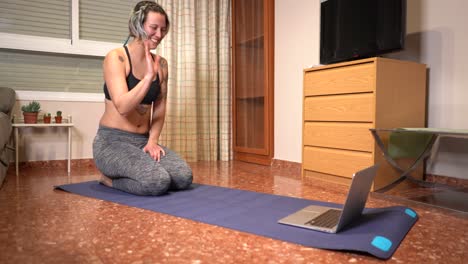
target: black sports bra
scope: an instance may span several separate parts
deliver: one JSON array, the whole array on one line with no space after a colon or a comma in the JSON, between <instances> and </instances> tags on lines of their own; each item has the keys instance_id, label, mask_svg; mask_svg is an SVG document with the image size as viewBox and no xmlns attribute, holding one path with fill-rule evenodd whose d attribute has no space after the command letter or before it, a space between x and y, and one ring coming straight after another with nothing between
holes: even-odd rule
<instances>
[{"instance_id":1,"label":"black sports bra","mask_svg":"<svg viewBox=\"0 0 468 264\"><path fill-rule=\"evenodd\" d=\"M157 75L156 80L152 82L149 89L147 93L141 102L141 104L149 105L153 102L157 100L157 99L160 94L161 90L160 86L159 75ZM127 46L124 46L129 62L130 66L130 70L129 74L126 79L127 86L129 91L130 90L132 89L141 81L135 77L132 72L132 65L129 52ZM111 99L106 83L104 83L104 87L103 88L105 96L106 99L111 100Z\"/></svg>"}]
</instances>

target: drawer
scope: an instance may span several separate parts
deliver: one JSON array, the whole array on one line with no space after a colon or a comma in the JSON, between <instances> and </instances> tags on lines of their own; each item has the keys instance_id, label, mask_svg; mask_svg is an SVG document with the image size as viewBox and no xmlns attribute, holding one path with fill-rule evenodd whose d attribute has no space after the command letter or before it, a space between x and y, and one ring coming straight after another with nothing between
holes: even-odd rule
<instances>
[{"instance_id":1,"label":"drawer","mask_svg":"<svg viewBox=\"0 0 468 264\"><path fill-rule=\"evenodd\" d=\"M305 146L303 153L303 169L309 170L351 178L353 174L357 171L373 165L373 156L371 153L354 151L330 149Z\"/></svg>"},{"instance_id":2,"label":"drawer","mask_svg":"<svg viewBox=\"0 0 468 264\"><path fill-rule=\"evenodd\" d=\"M360 64L351 66L331 68L308 71L304 73L304 96L338 94L351 93L370 92L375 91L375 65L372 61L368 63Z\"/></svg>"},{"instance_id":3,"label":"drawer","mask_svg":"<svg viewBox=\"0 0 468 264\"><path fill-rule=\"evenodd\" d=\"M374 93L364 93L362 94L356 94L338 95L326 96L306 97L304 101L304 120L309 121L345 121L368 122L374 122Z\"/></svg>"},{"instance_id":4,"label":"drawer","mask_svg":"<svg viewBox=\"0 0 468 264\"><path fill-rule=\"evenodd\" d=\"M371 123L343 123L321 122L305 122L304 127L303 143L304 145L343 149L364 151L373 152L374 141L370 132L369 129L374 127Z\"/></svg>"},{"instance_id":5,"label":"drawer","mask_svg":"<svg viewBox=\"0 0 468 264\"><path fill-rule=\"evenodd\" d=\"M304 183L305 183L315 184L315 181L318 180L330 182L339 184L344 185L350 186L352 178L344 177L313 171L307 170L303 170L302 173L302 179Z\"/></svg>"}]
</instances>

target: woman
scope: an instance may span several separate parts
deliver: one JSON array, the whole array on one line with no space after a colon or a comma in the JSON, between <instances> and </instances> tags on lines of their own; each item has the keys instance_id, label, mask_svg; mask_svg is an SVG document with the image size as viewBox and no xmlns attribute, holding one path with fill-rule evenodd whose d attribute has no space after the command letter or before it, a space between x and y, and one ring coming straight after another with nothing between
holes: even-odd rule
<instances>
[{"instance_id":1,"label":"woman","mask_svg":"<svg viewBox=\"0 0 468 264\"><path fill-rule=\"evenodd\" d=\"M98 131L93 144L93 153L96 166L103 174L101 182L106 185L123 191L139 195L160 195L165 193L169 190L187 189L192 184L192 171L185 161L172 151L157 143L165 120L168 73L167 62L163 57L153 55L149 52L157 47L169 30L169 19L163 8L154 2L148 1L141 1L135 6L129 20L129 27L130 35L134 39L126 46L114 49L107 54L103 62L105 103L105 111L101 119ZM151 106L153 111L151 116Z\"/></svg>"}]
</instances>

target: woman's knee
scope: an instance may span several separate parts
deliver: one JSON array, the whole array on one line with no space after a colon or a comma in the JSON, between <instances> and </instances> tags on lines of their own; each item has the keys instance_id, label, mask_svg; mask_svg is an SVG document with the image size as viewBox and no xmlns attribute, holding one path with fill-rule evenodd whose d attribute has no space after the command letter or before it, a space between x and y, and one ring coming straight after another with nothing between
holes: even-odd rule
<instances>
[{"instance_id":1,"label":"woman's knee","mask_svg":"<svg viewBox=\"0 0 468 264\"><path fill-rule=\"evenodd\" d=\"M171 185L171 179L169 175L166 171L162 170L157 170L156 172L152 173L146 177L145 176L141 182L141 195L156 195L154 196L165 194L169 189Z\"/></svg>"},{"instance_id":2,"label":"woman's knee","mask_svg":"<svg viewBox=\"0 0 468 264\"><path fill-rule=\"evenodd\" d=\"M172 181L171 184L171 189L187 189L192 184L193 180L193 173L191 169L188 165L180 167L179 167L177 171L173 174L171 176Z\"/></svg>"}]
</instances>

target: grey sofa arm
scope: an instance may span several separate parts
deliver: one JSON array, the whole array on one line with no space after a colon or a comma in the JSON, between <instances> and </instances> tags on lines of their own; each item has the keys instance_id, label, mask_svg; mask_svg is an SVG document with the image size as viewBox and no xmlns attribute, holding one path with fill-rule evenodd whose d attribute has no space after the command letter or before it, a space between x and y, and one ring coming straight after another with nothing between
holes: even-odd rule
<instances>
[{"instance_id":1,"label":"grey sofa arm","mask_svg":"<svg viewBox=\"0 0 468 264\"><path fill-rule=\"evenodd\" d=\"M12 110L16 100L16 94L14 90L10 88L4 87L0 87L0 95L1 93L0 100L0 112L2 112L9 116L11 116Z\"/></svg>"}]
</instances>

